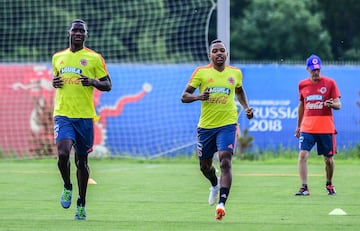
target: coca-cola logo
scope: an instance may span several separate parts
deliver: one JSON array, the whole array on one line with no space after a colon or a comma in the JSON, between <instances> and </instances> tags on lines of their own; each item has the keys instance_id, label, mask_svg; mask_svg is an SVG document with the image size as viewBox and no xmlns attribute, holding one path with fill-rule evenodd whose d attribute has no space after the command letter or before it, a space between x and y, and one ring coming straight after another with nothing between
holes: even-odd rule
<instances>
[{"instance_id":1,"label":"coca-cola logo","mask_svg":"<svg viewBox=\"0 0 360 231\"><path fill-rule=\"evenodd\" d=\"M69 78L63 78L64 83L67 84L80 84L81 81L80 81L78 76L73 76Z\"/></svg>"},{"instance_id":2,"label":"coca-cola logo","mask_svg":"<svg viewBox=\"0 0 360 231\"><path fill-rule=\"evenodd\" d=\"M311 102L306 103L306 108L309 109L323 109L324 105L324 102L322 102L318 101L320 102L310 103Z\"/></svg>"},{"instance_id":3,"label":"coca-cola logo","mask_svg":"<svg viewBox=\"0 0 360 231\"><path fill-rule=\"evenodd\" d=\"M208 100L207 101L207 102L221 104L226 104L227 100L228 97L226 96L214 97L210 96Z\"/></svg>"}]
</instances>

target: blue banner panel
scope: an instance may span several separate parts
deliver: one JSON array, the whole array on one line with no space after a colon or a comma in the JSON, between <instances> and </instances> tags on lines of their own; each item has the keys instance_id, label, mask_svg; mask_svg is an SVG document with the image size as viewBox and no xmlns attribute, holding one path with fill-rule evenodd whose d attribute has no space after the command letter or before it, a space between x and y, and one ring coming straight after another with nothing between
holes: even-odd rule
<instances>
[{"instance_id":1,"label":"blue banner panel","mask_svg":"<svg viewBox=\"0 0 360 231\"><path fill-rule=\"evenodd\" d=\"M188 104L181 103L180 97L192 73L196 69L197 65L129 65L108 64L108 68L113 82L113 89L109 92L94 91L95 107L100 118L95 125L95 132L94 153L109 153L113 155L128 155L154 158L159 156L172 155L189 155L194 153L196 141L196 129L200 113L201 102L195 102ZM51 85L52 77L52 72L50 64L34 65L12 64L0 65L0 73L4 76L8 76L0 87L1 96L3 100L0 104L1 123L0 130L3 139L0 139L0 148L5 152L13 152L19 154L40 150L53 145L52 124L51 114L55 90ZM297 123L298 89L298 82L309 76L304 66L284 65L242 65L234 65L242 69L244 77L243 82L248 98L250 106L254 108L255 117L251 120L247 120L240 107L239 125L241 131L248 130L250 135L254 138L252 148L259 150L276 150L280 147L295 149L298 145L298 140L294 136ZM360 143L360 93L359 66L323 66L322 74L336 80L341 94L342 109L338 111L333 111L337 130L337 143L339 150L351 148Z\"/></svg>"},{"instance_id":2,"label":"blue banner panel","mask_svg":"<svg viewBox=\"0 0 360 231\"><path fill-rule=\"evenodd\" d=\"M289 148L297 148L298 144L298 139L294 137L295 131L297 124L298 88L299 81L308 77L309 75L304 66L256 65L238 66L243 69L244 77L244 83L248 96L250 104L255 110L255 119L248 121L244 116L240 116L239 120L241 125L241 129L249 128L249 134L254 137L254 147L262 149L270 149L282 147ZM360 111L359 102L360 82L358 74L360 70L359 67L349 66L323 66L322 75L328 76L336 81L341 94L342 109L338 111L333 110L334 117L336 128L338 132L337 139L338 150L351 148L356 144L360 142Z\"/></svg>"},{"instance_id":3,"label":"blue banner panel","mask_svg":"<svg viewBox=\"0 0 360 231\"><path fill-rule=\"evenodd\" d=\"M113 154L125 154L152 157L166 155L189 154L194 153L196 138L196 128L200 111L200 102L185 104L181 103L180 98L182 92L196 66L192 65L108 65L113 81L113 91L109 93L102 93L98 107L98 111L102 118L103 138L102 145ZM234 65L242 69L244 76L244 87L247 93L250 105L254 108L255 118L249 121L245 117L244 112L239 115L240 130L249 129L249 135L254 137L253 148L264 149L276 149L280 147L291 148L297 148L297 139L294 135L297 123L297 110L298 100L297 85L300 80L307 78L308 74L304 66L268 65ZM360 71L359 67L347 66L324 66L322 74L335 79L342 95L342 109L334 112L337 131L337 143L339 148L349 148L360 142L359 123L359 100L360 82L357 75ZM118 113L102 113L104 109L112 108Z\"/></svg>"},{"instance_id":4,"label":"blue banner panel","mask_svg":"<svg viewBox=\"0 0 360 231\"><path fill-rule=\"evenodd\" d=\"M105 139L98 148L101 150L107 150L114 154L125 154L152 157L167 155L186 154L193 153L195 149L196 135L196 126L200 111L200 102L196 102L192 104L182 104L180 98L183 90L188 81L195 66L191 65L108 65L108 68L112 78L113 86L113 90L108 93L102 93L98 110L101 117L99 122L102 123L103 132ZM101 113L105 108L112 108L119 113Z\"/></svg>"}]
</instances>

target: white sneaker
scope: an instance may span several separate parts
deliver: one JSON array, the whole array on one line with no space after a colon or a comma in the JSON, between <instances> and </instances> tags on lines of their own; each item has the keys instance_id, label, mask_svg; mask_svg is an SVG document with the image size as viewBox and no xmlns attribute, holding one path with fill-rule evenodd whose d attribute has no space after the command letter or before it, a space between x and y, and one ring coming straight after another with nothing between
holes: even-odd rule
<instances>
[{"instance_id":1,"label":"white sneaker","mask_svg":"<svg viewBox=\"0 0 360 231\"><path fill-rule=\"evenodd\" d=\"M209 205L214 205L216 202L220 187L220 183L218 178L218 183L216 186L212 186L210 187L209 200L208 198Z\"/></svg>"},{"instance_id":2,"label":"white sneaker","mask_svg":"<svg viewBox=\"0 0 360 231\"><path fill-rule=\"evenodd\" d=\"M221 221L223 216L225 216L225 208L223 203L219 203L216 207L215 216L216 220L217 220Z\"/></svg>"}]
</instances>

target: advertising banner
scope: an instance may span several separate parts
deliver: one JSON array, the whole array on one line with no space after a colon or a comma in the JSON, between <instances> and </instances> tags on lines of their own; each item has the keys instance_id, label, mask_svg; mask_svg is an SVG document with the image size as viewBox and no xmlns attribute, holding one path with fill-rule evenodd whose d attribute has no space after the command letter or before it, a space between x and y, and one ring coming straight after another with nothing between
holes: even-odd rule
<instances>
[{"instance_id":1,"label":"advertising banner","mask_svg":"<svg viewBox=\"0 0 360 231\"><path fill-rule=\"evenodd\" d=\"M95 125L94 155L105 153L113 155L122 155L152 157L171 155L194 154L196 139L196 128L200 113L201 102L186 104L181 103L180 97L196 65L129 65L109 64L108 69L112 78L113 88L111 92L95 91L94 102L100 119ZM12 152L18 155L31 152L48 154L56 151L54 148L51 112L55 92L51 85L51 70L49 64L38 65L5 64L0 66L0 73L6 83L0 86L0 113L1 117L0 136L0 147L2 152ZM243 69L243 84L247 94L250 106L254 108L254 118L248 121L241 109L239 117L240 131L248 130L248 135L254 138L251 148L261 150L284 148L296 149L298 140L294 136L297 123L298 82L308 77L305 66L283 65L240 65L233 65ZM333 112L338 133L337 144L339 149L348 149L360 143L360 83L358 75L360 68L356 66L324 66L321 74L334 79L337 83L341 94L342 109Z\"/></svg>"}]
</instances>

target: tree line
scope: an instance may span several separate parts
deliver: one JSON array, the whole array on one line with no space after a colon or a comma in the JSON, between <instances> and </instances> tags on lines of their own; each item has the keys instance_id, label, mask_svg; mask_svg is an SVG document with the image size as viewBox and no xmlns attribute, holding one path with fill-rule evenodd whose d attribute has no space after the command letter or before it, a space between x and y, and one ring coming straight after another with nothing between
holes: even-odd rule
<instances>
[{"instance_id":1,"label":"tree line","mask_svg":"<svg viewBox=\"0 0 360 231\"><path fill-rule=\"evenodd\" d=\"M360 1L354 0L295 0L291 1L285 0L240 0L238 1L231 1L231 43L232 59L239 60L302 60L310 54L315 52L326 60L341 61L360 61L360 33L359 26Z\"/></svg>"}]
</instances>

